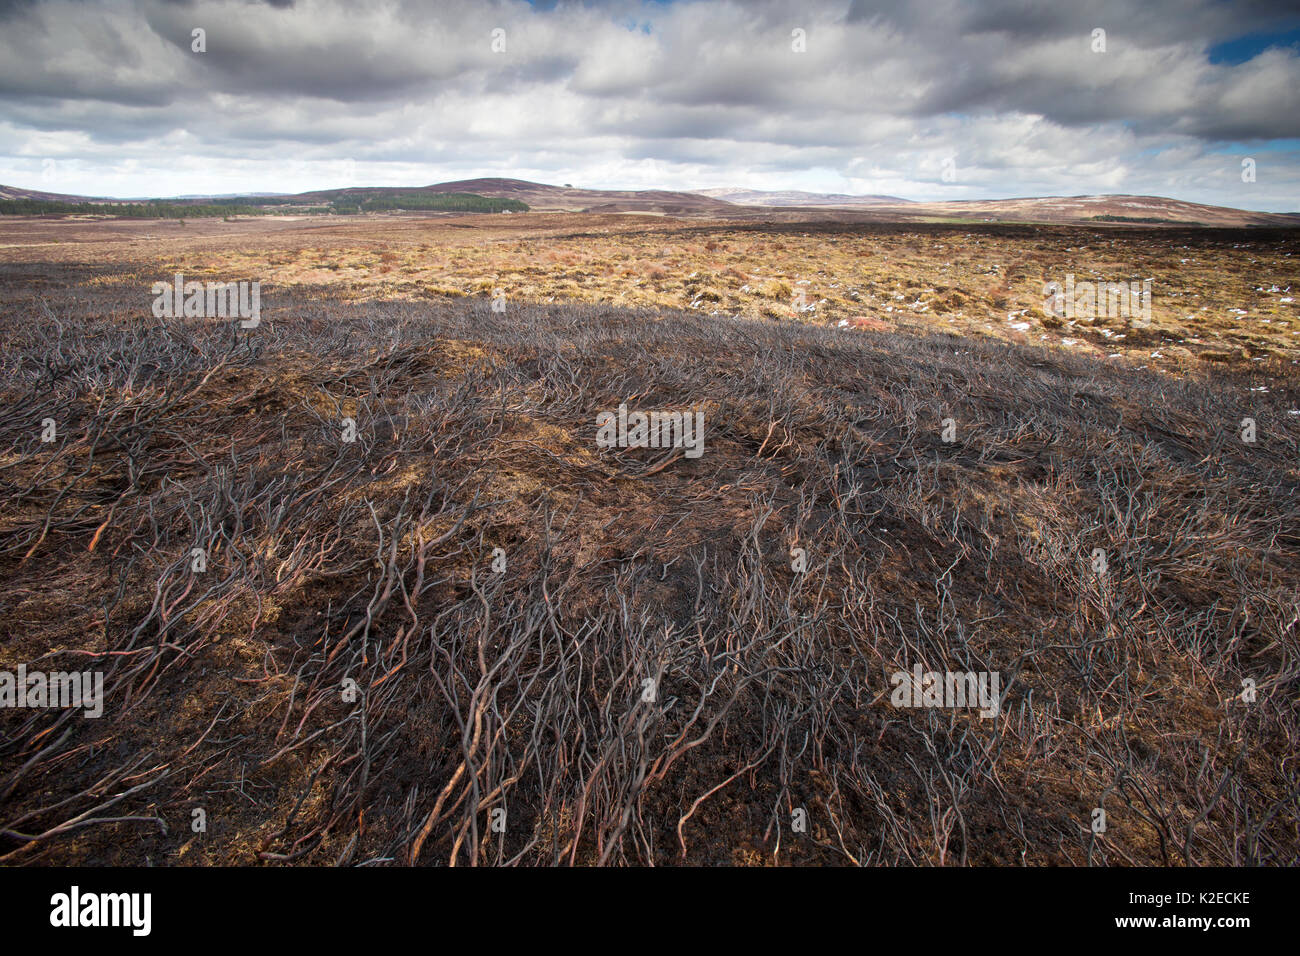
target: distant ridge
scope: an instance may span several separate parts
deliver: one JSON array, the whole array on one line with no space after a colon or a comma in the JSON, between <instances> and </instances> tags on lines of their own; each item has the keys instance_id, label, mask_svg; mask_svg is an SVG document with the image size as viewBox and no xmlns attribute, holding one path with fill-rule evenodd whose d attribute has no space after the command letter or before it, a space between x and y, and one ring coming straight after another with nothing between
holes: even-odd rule
<instances>
[{"instance_id":1,"label":"distant ridge","mask_svg":"<svg viewBox=\"0 0 1300 956\"><path fill-rule=\"evenodd\" d=\"M0 200L29 200L53 202L77 203L110 201L91 197L55 193L8 186L0 184Z\"/></svg>"},{"instance_id":2,"label":"distant ridge","mask_svg":"<svg viewBox=\"0 0 1300 956\"><path fill-rule=\"evenodd\" d=\"M685 192L658 190L596 190L559 186L505 178L478 178L440 183L417 188L395 187L368 187L318 191L300 194L291 198L307 201L329 201L349 196L450 192L475 194L487 197L517 199L527 204L532 210L544 212L641 212L671 215L718 215L732 206L724 201Z\"/></svg>"},{"instance_id":3,"label":"distant ridge","mask_svg":"<svg viewBox=\"0 0 1300 956\"><path fill-rule=\"evenodd\" d=\"M915 202L891 196L811 193L804 191L766 191L726 188L693 192L662 190L598 190L554 185L507 178L475 178L415 187L349 187L292 194L258 193L237 194L255 205L323 205L338 201L391 198L440 193L468 193L490 198L521 200L534 212L633 214L758 221L799 221L818 217L848 221L881 222L980 222L1152 226L1269 226L1295 228L1300 226L1300 213L1270 213L1207 205L1160 197L1129 195L1094 195L935 202ZM54 193L0 185L0 200L31 200L72 204L137 203L147 200L98 198ZM158 198L176 205L199 205L232 197L215 195Z\"/></svg>"},{"instance_id":4,"label":"distant ridge","mask_svg":"<svg viewBox=\"0 0 1300 956\"><path fill-rule=\"evenodd\" d=\"M895 205L909 204L911 200L885 195L860 195L819 193L796 190L774 191L748 189L732 187L697 190L697 194L738 204L762 206L828 206Z\"/></svg>"}]
</instances>

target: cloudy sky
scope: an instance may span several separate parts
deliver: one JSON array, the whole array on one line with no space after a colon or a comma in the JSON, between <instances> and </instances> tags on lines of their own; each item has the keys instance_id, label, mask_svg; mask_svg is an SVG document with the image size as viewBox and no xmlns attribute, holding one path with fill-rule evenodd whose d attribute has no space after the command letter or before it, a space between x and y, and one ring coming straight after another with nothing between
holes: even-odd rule
<instances>
[{"instance_id":1,"label":"cloudy sky","mask_svg":"<svg viewBox=\"0 0 1300 956\"><path fill-rule=\"evenodd\" d=\"M526 2L483 0L275 0L0 1L0 183L57 192L128 197L301 190L349 185L420 185L475 176L503 176L600 188L697 188L719 186L890 194L918 200L1105 193L1151 194L1271 211L1300 211L1300 4L1239 0L988 0L798 0L794 2ZM1255 182L1243 182L1243 160L1254 160ZM205 30L206 52L195 52L194 30Z\"/></svg>"}]
</instances>

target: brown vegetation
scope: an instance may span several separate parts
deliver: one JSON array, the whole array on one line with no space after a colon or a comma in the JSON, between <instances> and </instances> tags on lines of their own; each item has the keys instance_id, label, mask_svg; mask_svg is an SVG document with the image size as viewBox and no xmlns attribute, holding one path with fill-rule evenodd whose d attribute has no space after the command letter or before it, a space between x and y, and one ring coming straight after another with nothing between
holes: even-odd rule
<instances>
[{"instance_id":1,"label":"brown vegetation","mask_svg":"<svg viewBox=\"0 0 1300 956\"><path fill-rule=\"evenodd\" d=\"M422 224L369 233L268 231L240 250L200 229L182 245L89 254L9 249L0 273L0 608L7 623L0 666L105 672L104 717L67 710L0 710L0 864L450 863L1291 864L1300 856L1297 693L1300 689L1300 393L1279 294L1236 295L1286 280L1292 238L1183 236L1172 249L1136 232L728 230L524 235ZM1199 304L1236 302L1280 326L1265 333L1235 317L1186 327L1249 353L1218 364L1117 360L1047 339L944 322L939 301L969 314L1063 269L1162 275ZM173 271L264 280L262 324L152 318L146 284ZM705 454L596 448L595 415L625 402L637 408L703 410ZM699 269L705 256L790 294L802 278L840 296L848 326L730 316L737 280ZM914 667L1001 673L1001 713L892 707L890 674ZM627 284L614 264L673 287L616 305L594 301ZM494 313L487 290L528 281L532 292ZM1164 314L1142 352L1159 351L1173 319ZM878 305L930 301L897 320ZM560 258L556 271L528 273L544 250ZM568 282L565 304L529 303ZM807 810L808 833L792 832L793 810ZM1256 442L1241 441L1242 418L1258 422ZM191 832L193 809L206 810L207 833ZM1089 829L1096 807L1107 811L1106 833Z\"/></svg>"}]
</instances>

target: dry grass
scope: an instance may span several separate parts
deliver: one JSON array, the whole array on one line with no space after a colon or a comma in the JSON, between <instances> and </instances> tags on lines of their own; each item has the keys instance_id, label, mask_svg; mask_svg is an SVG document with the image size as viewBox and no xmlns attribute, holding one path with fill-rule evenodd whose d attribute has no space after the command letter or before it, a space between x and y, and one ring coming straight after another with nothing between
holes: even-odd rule
<instances>
[{"instance_id":1,"label":"dry grass","mask_svg":"<svg viewBox=\"0 0 1300 956\"><path fill-rule=\"evenodd\" d=\"M498 288L514 303L580 302L621 306L689 309L716 316L780 319L834 325L863 315L904 331L940 331L1053 347L1098 357L1118 357L1164 369L1265 362L1274 357L1300 363L1300 239L1293 229L1138 229L1123 227L904 225L806 222L783 223L691 222L661 217L544 215L531 216L368 220L343 225L252 223L253 235L225 236L219 223L158 242L110 242L87 225L41 223L27 246L17 243L0 255L18 263L38 254L65 263L77 263L79 250L100 265L114 264L110 282L130 278L144 285L178 271L197 277L257 279L281 289L326 284L343 301L391 301L485 295ZM1147 328L1123 318L1064 320L1045 312L1043 286L1072 274L1080 281L1126 282L1152 279L1152 322ZM53 247L44 243L63 233L76 239Z\"/></svg>"}]
</instances>

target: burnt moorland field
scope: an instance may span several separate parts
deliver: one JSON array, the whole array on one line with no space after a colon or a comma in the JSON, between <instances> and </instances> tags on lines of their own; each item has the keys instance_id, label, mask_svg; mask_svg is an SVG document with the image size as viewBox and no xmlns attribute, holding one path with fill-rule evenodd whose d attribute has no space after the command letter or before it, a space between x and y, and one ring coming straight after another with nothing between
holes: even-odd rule
<instances>
[{"instance_id":1,"label":"burnt moorland field","mask_svg":"<svg viewBox=\"0 0 1300 956\"><path fill-rule=\"evenodd\" d=\"M0 709L0 864L1263 864L1294 864L1300 854L1300 717L1300 323L1295 231L675 222L647 217L526 217L287 224L4 222L0 246L0 667L104 672L104 716L49 709ZM1116 281L1155 277L1150 326L1119 318L1066 324L1042 311L1041 283L1069 272ZM179 270L191 279L262 280L262 323L153 317L149 284ZM596 447L596 415L620 406L703 411L705 453ZM894 707L889 675L914 668L1000 673L1001 710Z\"/></svg>"}]
</instances>

